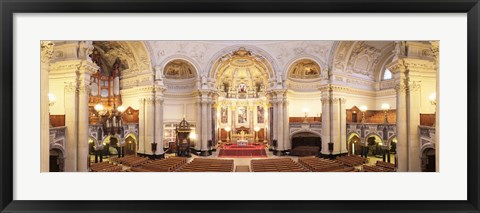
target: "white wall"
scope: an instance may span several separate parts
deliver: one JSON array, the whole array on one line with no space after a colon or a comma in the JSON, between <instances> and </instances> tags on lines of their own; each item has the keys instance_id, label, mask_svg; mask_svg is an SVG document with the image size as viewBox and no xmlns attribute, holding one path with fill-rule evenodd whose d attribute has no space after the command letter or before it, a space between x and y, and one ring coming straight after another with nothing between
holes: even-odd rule
<instances>
[{"instance_id":1,"label":"white wall","mask_svg":"<svg viewBox=\"0 0 480 213\"><path fill-rule=\"evenodd\" d=\"M65 113L65 108L64 103L65 105L64 98L65 92L64 90L65 84L63 79L49 79L49 90L48 92L52 94L56 97L56 103L52 106L49 107L51 116L52 115L64 115Z\"/></svg>"},{"instance_id":2,"label":"white wall","mask_svg":"<svg viewBox=\"0 0 480 213\"><path fill-rule=\"evenodd\" d=\"M287 93L288 107L288 112L290 117L304 117L305 115L302 109L308 109L308 117L316 117L321 115L321 111L322 107L321 102L321 92L303 92L301 93Z\"/></svg>"}]
</instances>

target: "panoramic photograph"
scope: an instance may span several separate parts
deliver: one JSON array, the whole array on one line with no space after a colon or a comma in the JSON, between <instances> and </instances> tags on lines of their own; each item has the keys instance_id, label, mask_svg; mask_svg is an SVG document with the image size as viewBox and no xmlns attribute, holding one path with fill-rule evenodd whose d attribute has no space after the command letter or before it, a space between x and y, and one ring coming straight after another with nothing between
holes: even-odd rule
<instances>
[{"instance_id":1,"label":"panoramic photograph","mask_svg":"<svg viewBox=\"0 0 480 213\"><path fill-rule=\"evenodd\" d=\"M439 172L438 137L435 133L438 126L437 107L437 84L439 49L439 41L411 40L406 41L344 40L339 41L315 40L158 40L136 41L74 40L41 41L41 73L49 73L41 78L42 103L41 108L41 163L42 172Z\"/></svg>"}]
</instances>

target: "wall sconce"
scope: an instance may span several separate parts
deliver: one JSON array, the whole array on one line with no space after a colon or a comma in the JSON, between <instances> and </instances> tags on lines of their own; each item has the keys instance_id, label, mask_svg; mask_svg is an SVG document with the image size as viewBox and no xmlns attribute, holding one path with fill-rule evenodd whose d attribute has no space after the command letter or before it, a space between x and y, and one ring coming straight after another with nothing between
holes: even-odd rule
<instances>
[{"instance_id":1,"label":"wall sconce","mask_svg":"<svg viewBox=\"0 0 480 213\"><path fill-rule=\"evenodd\" d=\"M308 108L303 108L302 112L304 113L305 117L304 116L304 121L302 122L307 123L307 118L309 110Z\"/></svg>"},{"instance_id":2,"label":"wall sconce","mask_svg":"<svg viewBox=\"0 0 480 213\"><path fill-rule=\"evenodd\" d=\"M432 93L429 97L430 103L435 106L436 106L436 93Z\"/></svg>"},{"instance_id":3,"label":"wall sconce","mask_svg":"<svg viewBox=\"0 0 480 213\"><path fill-rule=\"evenodd\" d=\"M53 106L56 102L56 98L55 95L51 94L53 93L48 93L48 96L49 106Z\"/></svg>"}]
</instances>

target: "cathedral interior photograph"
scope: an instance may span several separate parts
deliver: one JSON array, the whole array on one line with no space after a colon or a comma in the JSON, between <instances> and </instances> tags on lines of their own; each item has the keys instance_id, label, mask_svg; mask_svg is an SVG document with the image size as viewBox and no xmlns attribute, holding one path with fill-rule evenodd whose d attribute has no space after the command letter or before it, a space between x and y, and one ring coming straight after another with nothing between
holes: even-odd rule
<instances>
[{"instance_id":1,"label":"cathedral interior photograph","mask_svg":"<svg viewBox=\"0 0 480 213\"><path fill-rule=\"evenodd\" d=\"M195 41L175 40L124 41L86 40L40 41L41 73L41 117L40 164L41 172L439 172L438 135L434 134L439 124L437 83L439 51L439 41L411 40L406 41L292 40L201 40Z\"/></svg>"}]
</instances>

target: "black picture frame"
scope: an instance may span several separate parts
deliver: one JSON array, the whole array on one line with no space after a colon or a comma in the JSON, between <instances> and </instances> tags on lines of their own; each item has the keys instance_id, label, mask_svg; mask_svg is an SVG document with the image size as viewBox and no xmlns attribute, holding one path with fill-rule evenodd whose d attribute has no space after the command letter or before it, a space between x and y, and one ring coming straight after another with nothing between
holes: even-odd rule
<instances>
[{"instance_id":1,"label":"black picture frame","mask_svg":"<svg viewBox=\"0 0 480 213\"><path fill-rule=\"evenodd\" d=\"M352 212L474 212L479 212L479 148L476 134L480 131L478 119L480 81L479 74L479 20L480 6L477 0L412 0L408 1L392 0L379 1L375 0L304 0L300 1L290 0L254 0L245 2L240 0L225 1L217 0L145 0L141 1L129 0L88 0L84 1L48 0L0 0L1 16L0 89L0 98L1 102L0 119L2 123L0 149L0 191L1 195L0 206L1 212L165 212L215 211L250 212L315 212L319 211ZM468 193L466 201L81 201L13 201L13 122L13 71L13 14L18 13L84 13L117 13L121 12L158 13L184 13L188 12L199 13L207 12L272 13L282 12L317 13L467 13L468 39L468 143L468 175ZM199 193L206 189L198 189Z\"/></svg>"}]
</instances>

